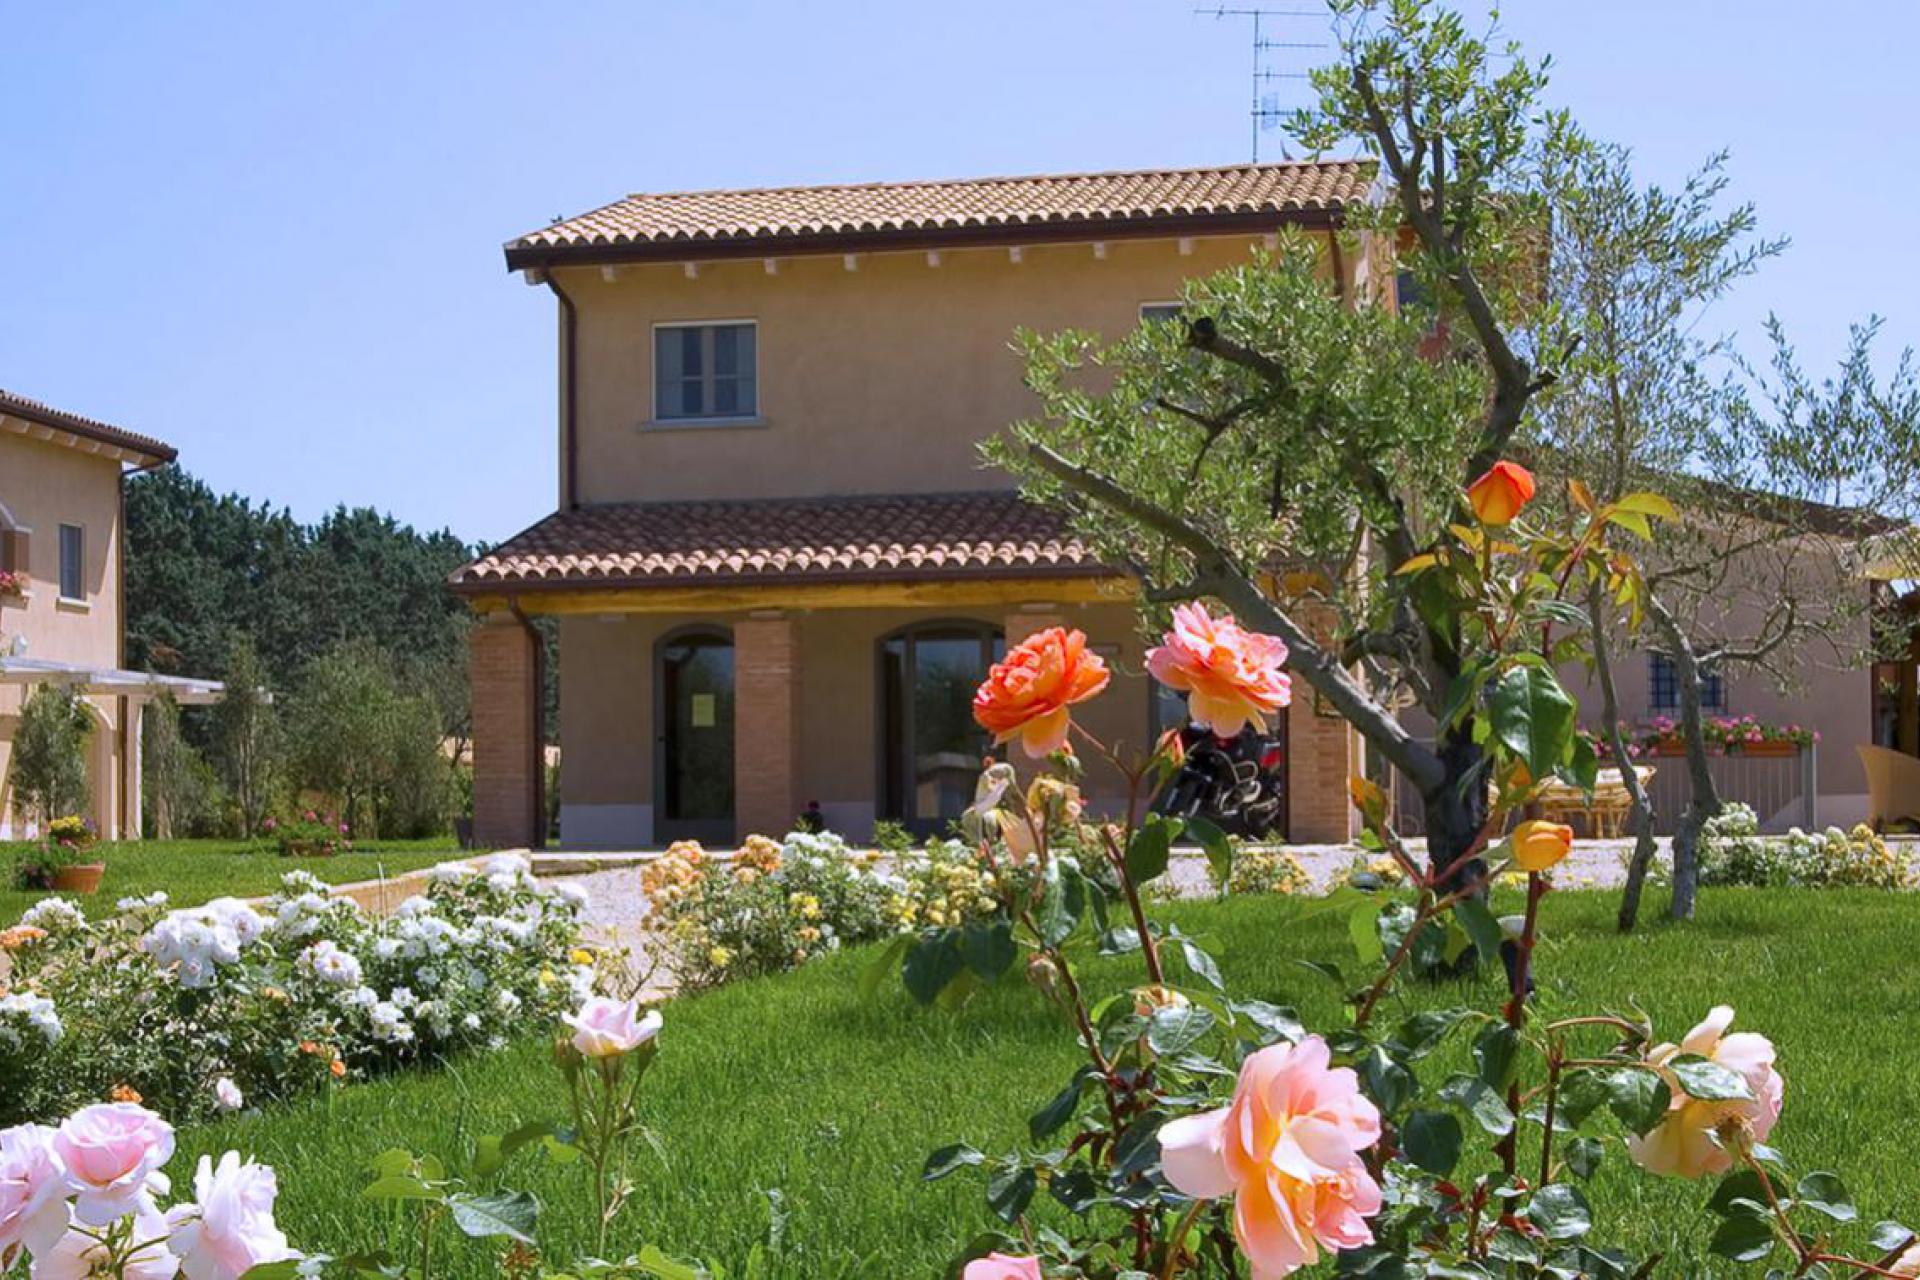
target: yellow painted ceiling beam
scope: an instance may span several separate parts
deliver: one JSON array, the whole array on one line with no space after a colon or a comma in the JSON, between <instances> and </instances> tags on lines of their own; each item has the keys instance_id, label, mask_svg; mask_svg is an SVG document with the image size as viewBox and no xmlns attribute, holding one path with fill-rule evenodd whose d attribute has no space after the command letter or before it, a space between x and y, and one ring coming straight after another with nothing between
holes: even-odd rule
<instances>
[{"instance_id":1,"label":"yellow painted ceiling beam","mask_svg":"<svg viewBox=\"0 0 1920 1280\"><path fill-rule=\"evenodd\" d=\"M510 599L529 615L632 613L724 613L771 609L872 608L1012 604L1033 601L1068 603L1129 603L1137 597L1137 582L1126 576L1091 578L1013 578L824 584L770 584L762 586L687 586L681 587L528 589L470 596L470 608L481 614L507 609Z\"/></svg>"}]
</instances>

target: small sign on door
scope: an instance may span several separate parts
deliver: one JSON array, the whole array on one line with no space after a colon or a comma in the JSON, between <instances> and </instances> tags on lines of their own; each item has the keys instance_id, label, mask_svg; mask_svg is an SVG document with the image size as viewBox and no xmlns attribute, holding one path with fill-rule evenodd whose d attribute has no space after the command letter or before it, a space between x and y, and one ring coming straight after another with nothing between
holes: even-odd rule
<instances>
[{"instance_id":1,"label":"small sign on door","mask_svg":"<svg viewBox=\"0 0 1920 1280\"><path fill-rule=\"evenodd\" d=\"M717 725L717 695L709 693L694 693L690 700L690 726L694 728L711 728Z\"/></svg>"}]
</instances>

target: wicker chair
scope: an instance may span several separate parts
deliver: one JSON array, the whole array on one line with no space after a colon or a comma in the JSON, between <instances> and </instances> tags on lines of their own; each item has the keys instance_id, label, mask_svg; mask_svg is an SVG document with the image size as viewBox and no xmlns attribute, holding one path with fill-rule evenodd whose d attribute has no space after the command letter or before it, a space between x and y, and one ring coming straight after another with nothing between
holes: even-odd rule
<instances>
[{"instance_id":1,"label":"wicker chair","mask_svg":"<svg viewBox=\"0 0 1920 1280\"><path fill-rule=\"evenodd\" d=\"M1920 825L1920 759L1895 750L1873 745L1857 745L1856 750L1866 771L1870 798L1869 824L1877 831L1884 832L1893 824Z\"/></svg>"}]
</instances>

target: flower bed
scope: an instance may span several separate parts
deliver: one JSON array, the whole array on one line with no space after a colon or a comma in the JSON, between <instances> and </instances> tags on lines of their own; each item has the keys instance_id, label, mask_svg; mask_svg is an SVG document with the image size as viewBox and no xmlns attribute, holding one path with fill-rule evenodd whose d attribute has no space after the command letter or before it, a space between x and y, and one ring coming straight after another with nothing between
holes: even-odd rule
<instances>
[{"instance_id":1,"label":"flower bed","mask_svg":"<svg viewBox=\"0 0 1920 1280\"><path fill-rule=\"evenodd\" d=\"M1704 717L1701 732L1709 752L1717 754L1784 757L1796 755L1820 742L1820 733L1795 723L1781 725L1768 723L1750 715L1738 717ZM1626 733L1629 758L1660 757L1684 757L1687 748L1678 722L1670 716L1654 716L1643 730ZM1602 761L1611 757L1611 746L1605 736L1583 729L1582 735Z\"/></svg>"},{"instance_id":2,"label":"flower bed","mask_svg":"<svg viewBox=\"0 0 1920 1280\"><path fill-rule=\"evenodd\" d=\"M43 899L0 937L10 959L12 991L0 1007L0 1122L49 1117L117 1090L152 1102L174 1120L191 1120L248 1099L284 1096L469 1046L497 1046L523 1027L541 1025L593 986L592 956L579 951L580 892L536 883L524 858L501 854L474 868L455 862L434 869L426 893L407 900L392 917L375 919L304 871L284 876L282 889L258 909L231 897L190 909L170 910L165 893L122 901L120 916L92 924L66 899Z\"/></svg>"},{"instance_id":3,"label":"flower bed","mask_svg":"<svg viewBox=\"0 0 1920 1280\"><path fill-rule=\"evenodd\" d=\"M1733 803L1705 825L1700 846L1700 871L1704 884L1767 887L1910 889L1920 885L1920 875L1907 856L1863 823L1847 830L1834 826L1813 834L1794 827L1783 837L1761 836L1757 816L1749 806Z\"/></svg>"}]
</instances>

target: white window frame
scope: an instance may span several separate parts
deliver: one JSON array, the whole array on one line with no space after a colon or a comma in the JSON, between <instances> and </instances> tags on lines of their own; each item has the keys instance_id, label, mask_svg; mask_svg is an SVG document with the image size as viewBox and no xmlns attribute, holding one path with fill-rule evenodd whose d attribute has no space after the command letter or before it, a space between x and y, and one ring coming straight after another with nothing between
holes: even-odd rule
<instances>
[{"instance_id":1,"label":"white window frame","mask_svg":"<svg viewBox=\"0 0 1920 1280\"><path fill-rule=\"evenodd\" d=\"M650 327L648 356L650 371L649 400L646 427L651 430L692 430L735 427L756 427L766 425L761 369L761 342L757 317L714 317L698 319L654 322ZM754 332L753 381L755 396L755 411L749 414L660 417L659 331L666 329L715 328L727 326L748 326Z\"/></svg>"},{"instance_id":2,"label":"white window frame","mask_svg":"<svg viewBox=\"0 0 1920 1280\"><path fill-rule=\"evenodd\" d=\"M86 553L86 530L84 525L62 522L57 527L57 577L56 590L59 601L67 603L85 603ZM77 559L76 574L80 589L79 594L70 594L66 591L68 562L66 531L72 529L77 535Z\"/></svg>"}]
</instances>

